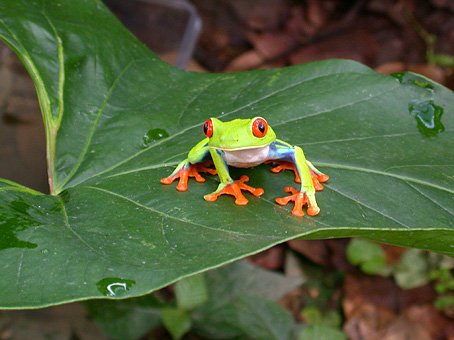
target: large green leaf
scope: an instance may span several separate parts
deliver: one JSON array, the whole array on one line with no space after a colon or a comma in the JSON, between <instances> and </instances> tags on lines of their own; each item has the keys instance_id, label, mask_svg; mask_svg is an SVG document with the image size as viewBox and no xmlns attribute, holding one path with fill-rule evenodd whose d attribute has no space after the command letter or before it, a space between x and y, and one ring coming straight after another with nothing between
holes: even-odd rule
<instances>
[{"instance_id":1,"label":"large green leaf","mask_svg":"<svg viewBox=\"0 0 454 340\"><path fill-rule=\"evenodd\" d=\"M45 1L5 0L0 2L0 36L21 58L36 85L46 130L49 173L52 195L41 194L8 181L0 181L0 305L4 308L32 308L88 298L138 296L162 287L183 277L218 266L296 237L313 238L360 236L384 242L454 254L453 198L454 94L448 90L417 75L383 76L355 62L336 60L323 61L290 68L229 74L196 74L178 70L161 62L122 27L99 0L52 0ZM316 195L322 212L316 217L296 218L289 213L289 208L273 204L274 197L285 195L281 188L293 182L293 174L270 174L268 165L233 174L250 174L252 184L266 189L263 198L252 198L247 206L235 206L230 197L222 197L214 203L205 202L201 196L215 190L217 178L212 178L203 184L190 182L190 191L181 194L171 186L162 186L159 182L202 136L200 126L209 115L227 119L260 115L266 116L280 138L304 147L307 157L332 177L324 191Z\"/></svg>"}]
</instances>

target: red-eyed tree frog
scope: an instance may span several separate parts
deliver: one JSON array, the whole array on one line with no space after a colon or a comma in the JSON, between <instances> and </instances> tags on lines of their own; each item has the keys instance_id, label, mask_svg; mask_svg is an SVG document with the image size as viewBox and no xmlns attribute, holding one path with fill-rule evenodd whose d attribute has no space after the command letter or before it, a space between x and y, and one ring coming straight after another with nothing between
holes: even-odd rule
<instances>
[{"instance_id":1,"label":"red-eyed tree frog","mask_svg":"<svg viewBox=\"0 0 454 340\"><path fill-rule=\"evenodd\" d=\"M179 177L179 182L175 189L185 192L188 188L188 178L193 176L198 183L206 181L199 172L206 172L219 175L220 183L216 191L203 197L207 201L215 201L220 195L225 194L235 196L235 203L239 205L245 205L249 202L240 190L245 190L258 197L264 193L264 189L252 187L244 183L250 179L246 176L241 176L238 180L234 180L230 177L228 166L243 168L254 167L265 162L275 162L280 164L271 170L276 173L286 169L294 170L296 183L301 183L300 191L288 186L283 189L291 195L276 199L277 204L284 205L291 201L295 202L292 214L296 216L303 216L303 206L307 204L307 213L312 216L317 215L320 211L315 198L315 190L323 190L321 183L325 182L330 178L315 168L311 162L307 161L302 149L297 146L293 146L281 140L277 139L274 131L262 117L257 117L250 119L237 119L227 122L223 122L215 118L210 118L204 123L202 128L206 137L190 150L187 158L179 164L170 176L161 179L161 183L170 184ZM215 169L210 168L205 164L209 161L213 161Z\"/></svg>"}]
</instances>

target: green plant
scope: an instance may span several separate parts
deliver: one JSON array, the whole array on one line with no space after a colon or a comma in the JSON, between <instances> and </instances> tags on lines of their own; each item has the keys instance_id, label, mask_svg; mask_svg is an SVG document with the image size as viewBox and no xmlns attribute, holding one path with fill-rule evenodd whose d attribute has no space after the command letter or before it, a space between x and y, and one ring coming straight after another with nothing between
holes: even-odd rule
<instances>
[{"instance_id":1,"label":"green plant","mask_svg":"<svg viewBox=\"0 0 454 340\"><path fill-rule=\"evenodd\" d=\"M437 296L434 302L435 307L450 316L454 315L454 258L424 251L417 249L408 249L401 255L398 262L394 264L387 264L387 257L385 252L377 243L361 239L352 239L347 246L347 258L353 265L358 265L363 272L372 275L392 276L400 288L405 289L410 289L423 286L433 281Z\"/></svg>"},{"instance_id":2,"label":"green plant","mask_svg":"<svg viewBox=\"0 0 454 340\"><path fill-rule=\"evenodd\" d=\"M99 298L123 298L144 295L185 277L211 269L293 238L315 239L354 236L362 236L381 242L426 249L453 255L454 231L452 210L453 180L453 146L454 96L451 91L418 75L400 74L395 77L380 75L358 63L342 60L328 60L289 68L229 74L200 74L181 71L162 62L125 30L99 0L47 0L43 1L5 0L0 3L0 37L17 53L35 83L46 129L48 168L51 195L46 195L7 180L0 180L0 308L37 308L71 301ZM205 184L191 183L189 192L179 194L173 187L163 187L159 182L201 137L200 124L210 115L228 119L264 114L280 137L304 147L307 157L332 178L318 198L322 211L318 217L296 218L272 202L293 179L291 174L272 175L265 165L250 171L251 185L264 186L264 198L253 199L247 207L237 207L227 197L212 203L203 202L202 196L217 186L211 178Z\"/></svg>"},{"instance_id":3,"label":"green plant","mask_svg":"<svg viewBox=\"0 0 454 340\"><path fill-rule=\"evenodd\" d=\"M289 278L284 275L261 269L245 262L237 262L211 271L206 274L198 274L179 281L175 286L175 301L165 302L151 295L119 301L93 300L86 302L90 315L109 337L122 340L137 339L158 325L160 319L174 339L180 338L190 330L194 334L210 339L219 338L292 339L298 330L290 313L276 302L287 293L302 283L301 278Z\"/></svg>"},{"instance_id":4,"label":"green plant","mask_svg":"<svg viewBox=\"0 0 454 340\"><path fill-rule=\"evenodd\" d=\"M453 275L454 267L454 261L452 258L444 257L445 258L438 259L436 268L432 269L430 273L430 279L435 281L435 289L438 295L435 301L435 306L451 317L454 316L454 273Z\"/></svg>"},{"instance_id":5,"label":"green plant","mask_svg":"<svg viewBox=\"0 0 454 340\"><path fill-rule=\"evenodd\" d=\"M421 286L428 283L430 278L430 272L431 266L430 255L418 249L410 249L404 252L396 264L388 264L386 254L379 244L374 242L362 239L354 239L349 242L347 249L347 259L354 265L359 265L360 269L365 273L373 275L392 276L400 287L404 289L409 289Z\"/></svg>"}]
</instances>

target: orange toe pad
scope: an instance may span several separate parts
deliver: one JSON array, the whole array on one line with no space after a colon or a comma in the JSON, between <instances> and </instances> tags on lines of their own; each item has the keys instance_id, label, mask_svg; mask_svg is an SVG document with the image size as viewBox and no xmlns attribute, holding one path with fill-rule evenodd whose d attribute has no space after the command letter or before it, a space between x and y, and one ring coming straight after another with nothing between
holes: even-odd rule
<instances>
[{"instance_id":1,"label":"orange toe pad","mask_svg":"<svg viewBox=\"0 0 454 340\"><path fill-rule=\"evenodd\" d=\"M182 192L188 190L188 180L191 176L198 182L205 182L205 178L202 177L199 172L207 172L213 175L217 174L216 173L216 169L209 168L200 163L196 164L192 164L186 169L183 168L175 174L171 176L163 178L159 181L163 184L171 184L175 179L179 178L179 182L175 189Z\"/></svg>"},{"instance_id":2,"label":"orange toe pad","mask_svg":"<svg viewBox=\"0 0 454 340\"><path fill-rule=\"evenodd\" d=\"M285 170L290 170L294 172L295 178L296 179L294 179L296 183L301 183L301 180L296 169L295 165L291 162L283 161L279 161L279 165L278 165L270 170L273 171L271 172L278 173ZM317 175L314 171L310 170L309 169L314 187L317 191L321 191L324 187L321 183L327 182L330 177L327 175L321 173Z\"/></svg>"},{"instance_id":3,"label":"orange toe pad","mask_svg":"<svg viewBox=\"0 0 454 340\"><path fill-rule=\"evenodd\" d=\"M265 191L261 188L254 188L244 183L249 180L249 176L241 176L239 180L234 181L233 183L227 184L224 188L217 192L203 196L206 201L216 201L219 196L224 194L231 195L235 197L235 203L238 205L245 205L249 202L243 194L241 190L247 190L252 194L257 197L261 196Z\"/></svg>"},{"instance_id":4,"label":"orange toe pad","mask_svg":"<svg viewBox=\"0 0 454 340\"><path fill-rule=\"evenodd\" d=\"M278 198L274 201L280 205L285 206L291 201L295 202L294 209L293 207L292 214L295 216L301 217L304 216L303 206L307 204L307 211L308 215L313 216L317 215L320 210L316 205L315 207L310 205L306 196L306 194L295 189L293 187L287 186L283 190L292 194L285 197Z\"/></svg>"}]
</instances>

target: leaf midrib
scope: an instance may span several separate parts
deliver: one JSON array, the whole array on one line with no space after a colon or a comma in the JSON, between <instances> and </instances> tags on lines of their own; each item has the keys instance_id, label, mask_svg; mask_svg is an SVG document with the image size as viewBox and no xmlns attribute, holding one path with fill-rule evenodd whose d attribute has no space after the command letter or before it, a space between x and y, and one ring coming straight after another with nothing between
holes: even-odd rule
<instances>
[{"instance_id":1,"label":"leaf midrib","mask_svg":"<svg viewBox=\"0 0 454 340\"><path fill-rule=\"evenodd\" d=\"M352 165L331 163L322 162L318 162L314 161L313 163L321 167L327 167L347 170L364 172L365 173L369 173L396 178L405 181L407 181L427 186L453 194L454 194L454 190L429 182L419 179L401 175L393 173L375 169L360 167ZM454 164L447 164L443 166L454 166Z\"/></svg>"}]
</instances>

